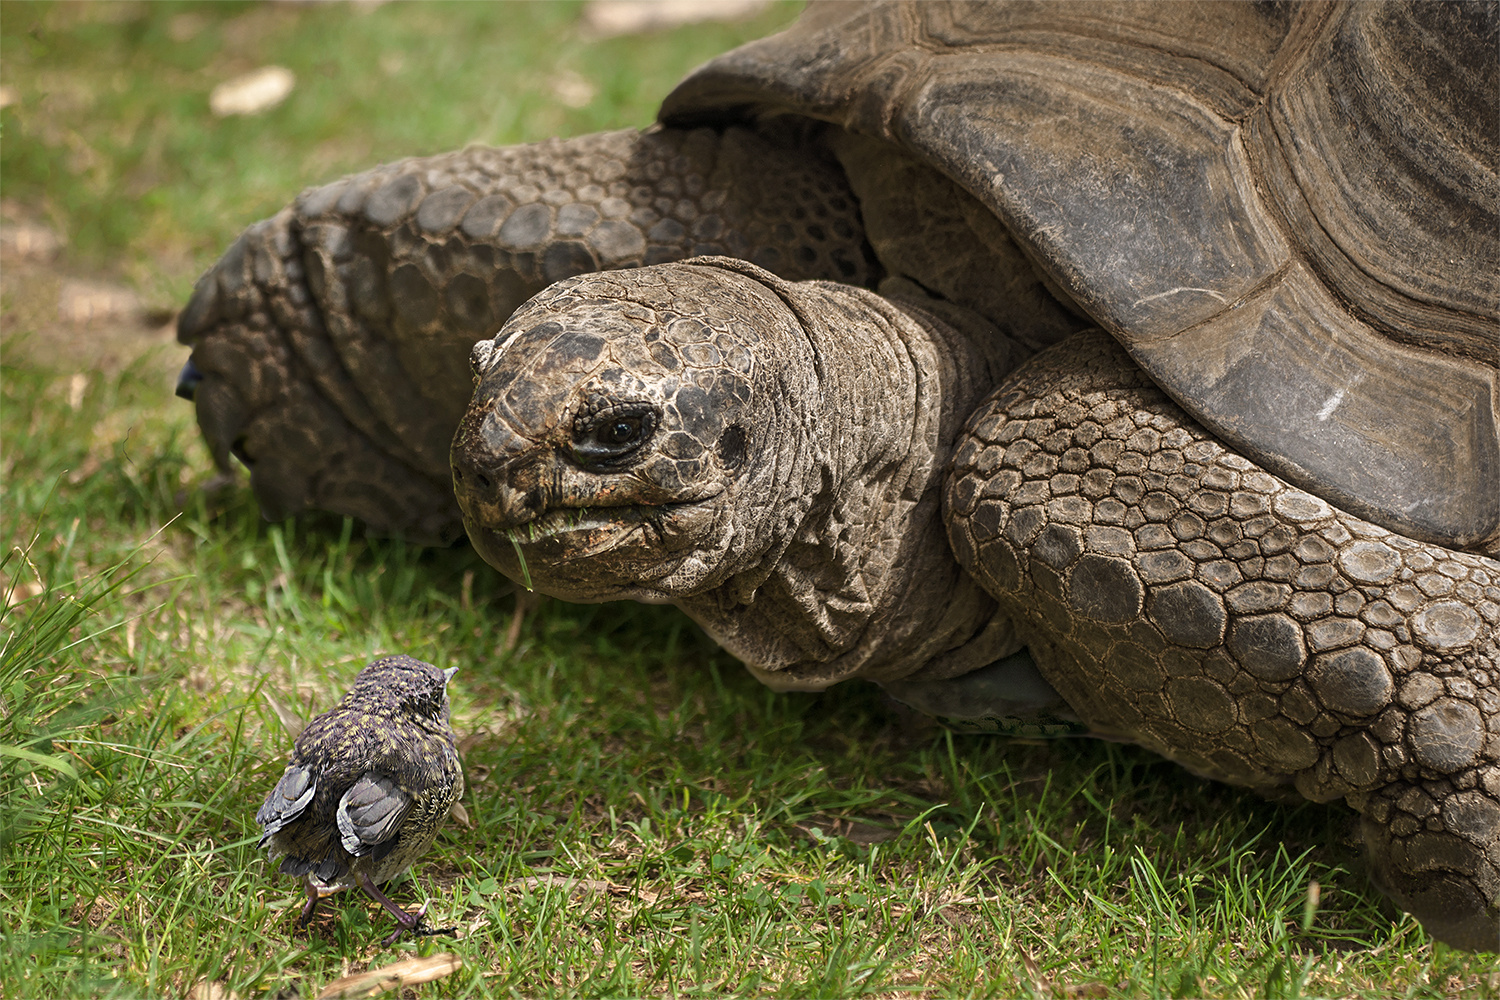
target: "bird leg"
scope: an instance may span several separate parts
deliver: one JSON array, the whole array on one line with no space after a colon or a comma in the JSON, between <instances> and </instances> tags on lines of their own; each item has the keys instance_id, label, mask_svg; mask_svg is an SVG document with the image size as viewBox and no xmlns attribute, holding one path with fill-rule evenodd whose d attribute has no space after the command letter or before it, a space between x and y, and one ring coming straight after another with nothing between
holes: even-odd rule
<instances>
[{"instance_id":1,"label":"bird leg","mask_svg":"<svg viewBox=\"0 0 1500 1000\"><path fill-rule=\"evenodd\" d=\"M308 926L322 897L311 876L305 876L304 881L305 889L307 897L297 924L299 928Z\"/></svg>"},{"instance_id":2,"label":"bird leg","mask_svg":"<svg viewBox=\"0 0 1500 1000\"><path fill-rule=\"evenodd\" d=\"M307 926L310 922L321 899L335 894L340 889L319 885L310 874L303 877L307 899L297 923L298 928Z\"/></svg>"},{"instance_id":3,"label":"bird leg","mask_svg":"<svg viewBox=\"0 0 1500 1000\"><path fill-rule=\"evenodd\" d=\"M425 916L426 903L414 913L407 912L382 892L368 875L362 872L356 875L357 884L366 894L389 912L398 923L398 928L382 942L383 946L389 946L395 943L403 933L410 933L414 936L430 936L442 934L455 934L456 927L437 929L422 929L420 926Z\"/></svg>"}]
</instances>

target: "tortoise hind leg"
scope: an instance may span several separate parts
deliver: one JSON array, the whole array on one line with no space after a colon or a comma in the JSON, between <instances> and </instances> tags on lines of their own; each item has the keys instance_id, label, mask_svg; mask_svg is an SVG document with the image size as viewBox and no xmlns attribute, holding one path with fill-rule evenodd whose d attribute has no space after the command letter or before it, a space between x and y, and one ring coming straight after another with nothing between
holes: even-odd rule
<instances>
[{"instance_id":1,"label":"tortoise hind leg","mask_svg":"<svg viewBox=\"0 0 1500 1000\"><path fill-rule=\"evenodd\" d=\"M956 456L946 493L950 539L959 558L1014 618L1043 675L1091 728L1138 743L1209 777L1264 789L1287 784L1314 801L1344 800L1361 813L1376 878L1438 938L1468 948L1500 948L1500 561L1409 539L1353 516L1286 484L1215 440L1148 381L1110 338L1098 332L1076 336L1015 370L972 418Z\"/></svg>"},{"instance_id":2,"label":"tortoise hind leg","mask_svg":"<svg viewBox=\"0 0 1500 1000\"><path fill-rule=\"evenodd\" d=\"M874 280L856 203L837 164L808 133L765 134L734 128L616 132L504 149L481 148L394 163L305 192L277 216L251 226L199 283L179 322L179 339L194 349L178 391L195 399L199 422L221 470L236 456L251 468L251 484L268 518L279 519L311 508L359 517L375 528L426 542L449 542L463 531L449 483L448 451L471 390L470 347L493 334L516 307L549 283L577 274L715 253L746 257L786 276L866 283Z\"/></svg>"}]
</instances>

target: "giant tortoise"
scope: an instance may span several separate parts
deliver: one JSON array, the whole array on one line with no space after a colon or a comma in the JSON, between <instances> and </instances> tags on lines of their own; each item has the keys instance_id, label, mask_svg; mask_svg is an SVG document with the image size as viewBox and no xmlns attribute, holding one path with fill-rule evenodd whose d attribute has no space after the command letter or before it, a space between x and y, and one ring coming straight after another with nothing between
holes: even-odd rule
<instances>
[{"instance_id":1,"label":"giant tortoise","mask_svg":"<svg viewBox=\"0 0 1500 1000\"><path fill-rule=\"evenodd\" d=\"M320 508L431 543L467 535L489 563L545 593L582 602L624 598L675 603L770 686L807 690L865 677L913 706L970 729L1087 731L1140 744L1205 776L1353 807L1380 886L1439 938L1467 949L1500 949L1500 396L1500 130L1496 4L814 4L791 29L708 62L668 96L653 128L406 160L314 189L245 233L199 283L178 327L192 353L181 382L221 468L241 460L267 517Z\"/></svg>"}]
</instances>

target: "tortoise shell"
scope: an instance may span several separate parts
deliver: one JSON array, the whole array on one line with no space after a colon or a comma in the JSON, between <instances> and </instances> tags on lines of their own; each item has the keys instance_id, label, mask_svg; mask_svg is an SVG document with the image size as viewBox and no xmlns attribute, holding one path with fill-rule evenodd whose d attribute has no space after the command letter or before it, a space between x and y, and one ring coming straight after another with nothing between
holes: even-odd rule
<instances>
[{"instance_id":1,"label":"tortoise shell","mask_svg":"<svg viewBox=\"0 0 1500 1000\"><path fill-rule=\"evenodd\" d=\"M1035 265L1115 338L1159 385L1208 428L1284 478L1378 524L1454 548L1500 553L1500 108L1499 7L1493 4L1045 4L814 4L792 28L719 57L690 75L665 101L659 119L677 127L794 113L896 144L956 181L996 213Z\"/></svg>"}]
</instances>

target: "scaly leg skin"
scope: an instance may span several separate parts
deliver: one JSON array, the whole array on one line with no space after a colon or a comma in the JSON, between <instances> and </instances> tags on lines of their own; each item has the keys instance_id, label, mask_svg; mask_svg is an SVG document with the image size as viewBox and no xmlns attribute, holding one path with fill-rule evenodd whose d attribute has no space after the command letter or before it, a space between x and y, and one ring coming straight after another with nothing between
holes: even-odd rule
<instances>
[{"instance_id":1,"label":"scaly leg skin","mask_svg":"<svg viewBox=\"0 0 1500 1000\"><path fill-rule=\"evenodd\" d=\"M312 919L322 899L334 895L339 892L342 888L322 886L315 882L310 874L303 878L306 899L296 925L299 929L308 926Z\"/></svg>"},{"instance_id":2,"label":"scaly leg skin","mask_svg":"<svg viewBox=\"0 0 1500 1000\"><path fill-rule=\"evenodd\" d=\"M304 881L306 900L301 912L296 927L301 928L308 926L314 915L323 895L319 890L310 876L305 876Z\"/></svg>"},{"instance_id":3,"label":"scaly leg skin","mask_svg":"<svg viewBox=\"0 0 1500 1000\"><path fill-rule=\"evenodd\" d=\"M878 279L843 172L811 131L741 129L626 131L503 149L481 148L392 164L306 192L279 215L251 226L202 278L179 320L179 339L194 349L179 392L195 400L200 425L222 471L236 455L251 468L251 484L268 519L312 509L357 516L374 528L428 543L448 543L463 533L448 475L449 444L471 393L470 347L493 334L517 306L549 283L577 274L719 253L750 259L783 276L868 284Z\"/></svg>"},{"instance_id":4,"label":"scaly leg skin","mask_svg":"<svg viewBox=\"0 0 1500 1000\"><path fill-rule=\"evenodd\" d=\"M456 935L456 927L436 929L424 929L420 926L425 916L426 905L425 903L414 913L407 912L380 890L367 874L361 872L356 875L356 881L360 888L372 899L378 903L394 917L398 925L397 929L382 941L383 946L388 947L395 943L403 934L409 933L415 936Z\"/></svg>"},{"instance_id":5,"label":"scaly leg skin","mask_svg":"<svg viewBox=\"0 0 1500 1000\"><path fill-rule=\"evenodd\" d=\"M1108 336L1081 334L1018 368L971 420L948 482L949 533L957 555L1016 619L1044 676L1093 729L1141 744L1206 776L1263 789L1289 784L1315 802L1342 799L1359 812L1376 882L1441 941L1472 950L1500 950L1500 561L1411 539L1353 517L1271 475L1220 444L1145 379Z\"/></svg>"}]
</instances>

